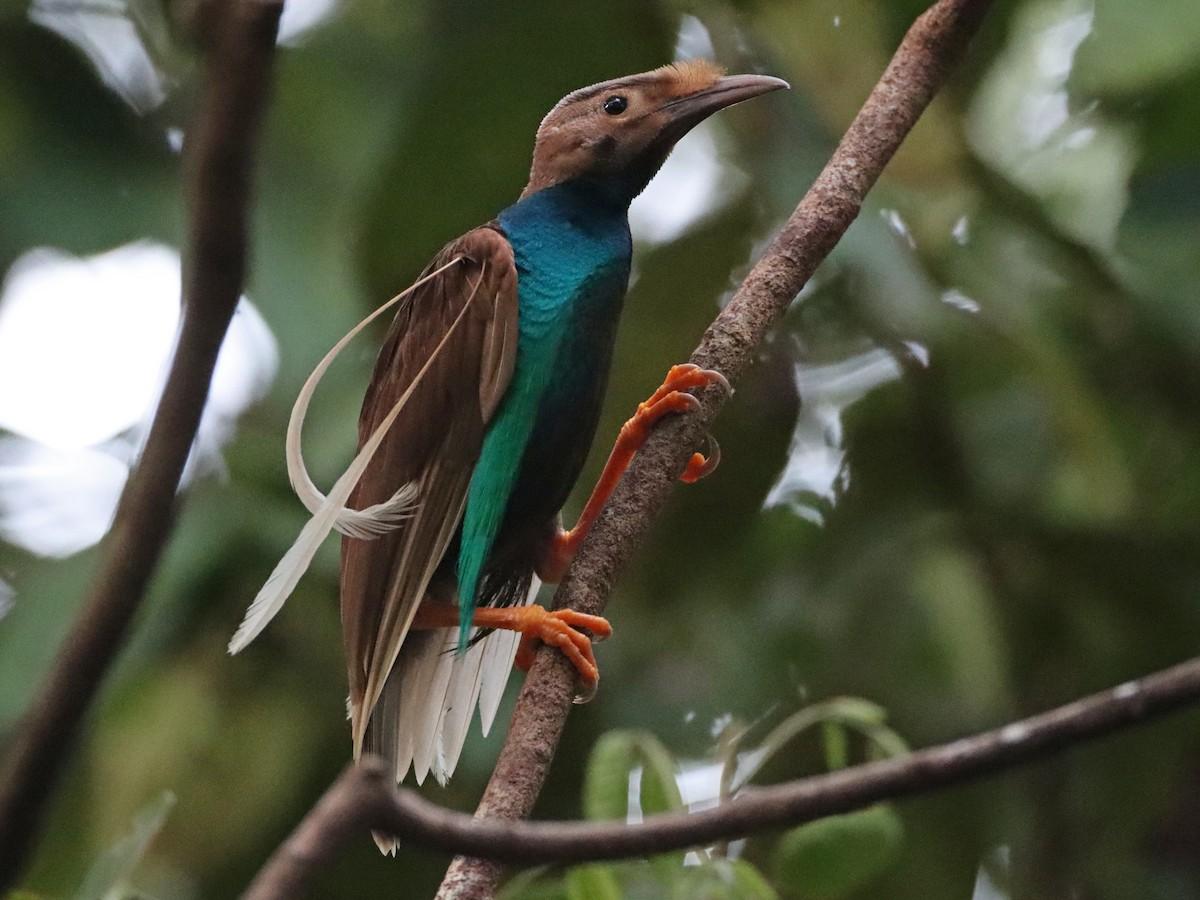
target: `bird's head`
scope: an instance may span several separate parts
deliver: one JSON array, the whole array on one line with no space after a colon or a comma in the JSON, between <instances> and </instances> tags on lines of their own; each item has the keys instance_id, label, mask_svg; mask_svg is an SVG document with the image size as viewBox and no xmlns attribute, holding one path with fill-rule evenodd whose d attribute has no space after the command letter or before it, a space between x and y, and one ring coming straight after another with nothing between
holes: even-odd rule
<instances>
[{"instance_id":1,"label":"bird's head","mask_svg":"<svg viewBox=\"0 0 1200 900\"><path fill-rule=\"evenodd\" d=\"M704 59L671 64L651 71L599 83L567 94L544 118L537 133L530 180L522 196L565 181L584 179L599 182L626 202L641 192L663 163L678 140L699 123L718 110L750 98L789 86L779 78L757 75L723 75L723 70Z\"/></svg>"}]
</instances>

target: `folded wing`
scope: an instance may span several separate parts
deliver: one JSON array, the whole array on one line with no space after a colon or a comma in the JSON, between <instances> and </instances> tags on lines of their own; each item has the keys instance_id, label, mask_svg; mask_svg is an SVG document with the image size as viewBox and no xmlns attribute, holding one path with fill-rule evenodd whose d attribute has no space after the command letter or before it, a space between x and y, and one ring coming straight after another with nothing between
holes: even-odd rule
<instances>
[{"instance_id":1,"label":"folded wing","mask_svg":"<svg viewBox=\"0 0 1200 900\"><path fill-rule=\"evenodd\" d=\"M426 270L432 271L461 256L462 261L413 291L398 312L379 355L360 419L360 443L366 443L406 391L410 393L402 414L387 433L349 501L357 509L389 501L402 485L411 485L416 504L395 529L371 540L343 539L341 609L350 688L350 709L355 756L367 749L398 762L405 753L401 743L420 739L402 720L414 721L413 702L400 703L397 676L417 677L411 666L396 666L418 604L429 594L453 590L433 579L461 520L468 486L486 428L511 380L517 348L517 275L510 244L499 231L486 226L468 233L443 249ZM432 657L416 668L443 669ZM457 667L481 665L469 654ZM429 671L432 682L444 681Z\"/></svg>"}]
</instances>

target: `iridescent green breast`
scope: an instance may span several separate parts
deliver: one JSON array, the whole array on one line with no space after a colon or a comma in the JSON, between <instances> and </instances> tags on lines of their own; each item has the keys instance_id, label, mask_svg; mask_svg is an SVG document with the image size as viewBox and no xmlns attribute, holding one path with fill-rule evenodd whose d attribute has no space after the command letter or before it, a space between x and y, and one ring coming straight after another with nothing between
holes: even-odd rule
<instances>
[{"instance_id":1,"label":"iridescent green breast","mask_svg":"<svg viewBox=\"0 0 1200 900\"><path fill-rule=\"evenodd\" d=\"M462 634L464 643L481 576L518 485L523 495L543 490L544 497L521 496L522 504L534 512L541 506L556 512L575 478L592 437L619 313L628 280L631 247L625 208L582 184L566 183L537 192L501 213L497 220L514 249L518 275L518 349L513 379L486 435L468 491L458 562L459 593L464 625ZM532 485L527 475L531 453L537 458L538 482Z\"/></svg>"}]
</instances>

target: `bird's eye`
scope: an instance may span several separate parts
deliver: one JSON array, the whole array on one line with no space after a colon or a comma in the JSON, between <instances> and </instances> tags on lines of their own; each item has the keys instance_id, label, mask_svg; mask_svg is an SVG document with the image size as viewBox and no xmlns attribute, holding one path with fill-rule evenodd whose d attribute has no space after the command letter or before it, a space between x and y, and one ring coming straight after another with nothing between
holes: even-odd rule
<instances>
[{"instance_id":1,"label":"bird's eye","mask_svg":"<svg viewBox=\"0 0 1200 900\"><path fill-rule=\"evenodd\" d=\"M608 115L618 116L627 109L628 101L625 96L617 95L613 95L604 100L603 109Z\"/></svg>"}]
</instances>

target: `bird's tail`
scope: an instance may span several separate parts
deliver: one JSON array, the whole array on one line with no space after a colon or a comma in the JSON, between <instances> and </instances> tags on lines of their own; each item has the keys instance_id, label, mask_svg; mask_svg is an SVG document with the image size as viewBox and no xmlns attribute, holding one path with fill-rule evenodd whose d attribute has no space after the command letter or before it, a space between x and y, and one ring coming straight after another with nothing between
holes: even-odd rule
<instances>
[{"instance_id":1,"label":"bird's tail","mask_svg":"<svg viewBox=\"0 0 1200 900\"><path fill-rule=\"evenodd\" d=\"M477 707L484 737L490 732L510 676L520 638L517 632L497 630L476 641L478 629L472 631L472 641L465 652L458 652L458 628L409 631L367 724L361 746L355 747L355 760L364 752L379 756L391 763L397 784L412 770L418 785L430 774L443 786L454 772L464 746L473 713ZM383 854L393 855L397 846L393 837L376 832L372 835ZM522 603L532 603L541 584L535 576ZM351 716L354 720L358 712L352 706Z\"/></svg>"}]
</instances>

